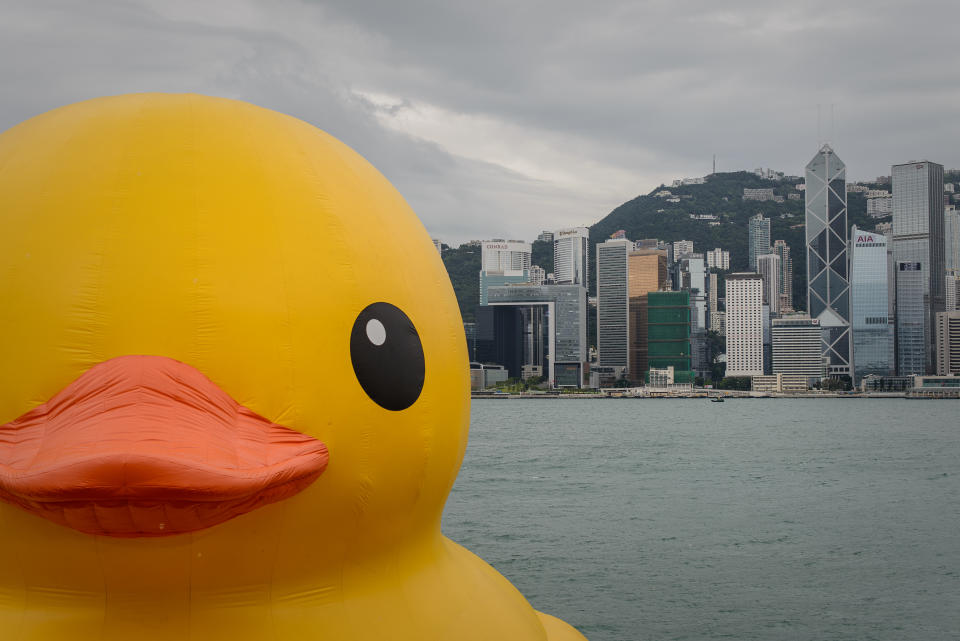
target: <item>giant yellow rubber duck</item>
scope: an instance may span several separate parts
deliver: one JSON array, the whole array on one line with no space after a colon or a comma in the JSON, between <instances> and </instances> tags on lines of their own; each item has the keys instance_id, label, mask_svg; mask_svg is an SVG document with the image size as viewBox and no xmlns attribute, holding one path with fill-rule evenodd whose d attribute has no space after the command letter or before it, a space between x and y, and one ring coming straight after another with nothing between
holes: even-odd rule
<instances>
[{"instance_id":1,"label":"giant yellow rubber duck","mask_svg":"<svg viewBox=\"0 0 960 641\"><path fill-rule=\"evenodd\" d=\"M94 99L45 113L0 134L0 636L4 641L257 640L583 640L571 626L534 610L502 575L440 533L441 512L465 451L469 413L467 358L458 309L441 260L415 215L389 183L354 151L303 121L241 102L193 95L141 94Z\"/></svg>"}]
</instances>

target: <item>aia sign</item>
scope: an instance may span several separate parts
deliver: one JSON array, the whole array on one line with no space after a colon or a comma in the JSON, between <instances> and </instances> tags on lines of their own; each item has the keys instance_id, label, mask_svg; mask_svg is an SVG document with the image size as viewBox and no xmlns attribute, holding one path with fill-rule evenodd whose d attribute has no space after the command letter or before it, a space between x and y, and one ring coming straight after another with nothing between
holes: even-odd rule
<instances>
[{"instance_id":1,"label":"aia sign","mask_svg":"<svg viewBox=\"0 0 960 641\"><path fill-rule=\"evenodd\" d=\"M871 235L858 235L856 241L858 243L870 242L874 242L874 237Z\"/></svg>"}]
</instances>

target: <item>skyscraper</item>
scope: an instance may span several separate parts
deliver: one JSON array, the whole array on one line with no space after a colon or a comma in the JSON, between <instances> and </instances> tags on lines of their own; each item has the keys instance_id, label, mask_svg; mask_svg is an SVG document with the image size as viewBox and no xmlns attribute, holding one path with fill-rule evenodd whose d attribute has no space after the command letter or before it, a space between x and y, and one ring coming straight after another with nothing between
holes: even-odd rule
<instances>
[{"instance_id":1,"label":"skyscraper","mask_svg":"<svg viewBox=\"0 0 960 641\"><path fill-rule=\"evenodd\" d=\"M755 216L750 218L748 224L748 265L750 270L755 271L757 267L757 256L770 253L771 231L770 219L763 217L761 213Z\"/></svg>"},{"instance_id":2,"label":"skyscraper","mask_svg":"<svg viewBox=\"0 0 960 641\"><path fill-rule=\"evenodd\" d=\"M769 305L771 317L775 317L779 316L780 310L780 287L781 269L780 256L772 253L770 254L764 254L757 257L757 272L761 274L764 282L763 296L765 304Z\"/></svg>"},{"instance_id":3,"label":"skyscraper","mask_svg":"<svg viewBox=\"0 0 960 641\"><path fill-rule=\"evenodd\" d=\"M479 302L481 306L487 305L487 293L489 287L504 285L512 283L524 283L530 281L531 258L532 254L530 243L514 240L494 239L481 243L481 271L479 275Z\"/></svg>"},{"instance_id":4,"label":"skyscraper","mask_svg":"<svg viewBox=\"0 0 960 641\"><path fill-rule=\"evenodd\" d=\"M886 237L878 233L859 230L855 225L851 230L851 246L850 269L852 326L854 350L854 380L856 384L866 375L890 376L894 373L894 342L893 327L888 315L889 306L888 295L888 243Z\"/></svg>"},{"instance_id":5,"label":"skyscraper","mask_svg":"<svg viewBox=\"0 0 960 641\"><path fill-rule=\"evenodd\" d=\"M773 246L773 253L780 257L780 281L779 285L780 301L780 312L785 313L793 310L793 291L792 287L793 275L793 270L792 259L790 255L790 249L784 240L775 240Z\"/></svg>"},{"instance_id":6,"label":"skyscraper","mask_svg":"<svg viewBox=\"0 0 960 641\"><path fill-rule=\"evenodd\" d=\"M749 376L762 375L764 371L763 346L762 277L755 273L734 273L726 277L726 318L727 376Z\"/></svg>"},{"instance_id":7,"label":"skyscraper","mask_svg":"<svg viewBox=\"0 0 960 641\"><path fill-rule=\"evenodd\" d=\"M692 383L694 379L691 356L691 329L690 304L688 291L664 291L647 293L648 314L647 318L648 366L647 371L652 368L663 369L673 366L674 370L674 381L678 383Z\"/></svg>"},{"instance_id":8,"label":"skyscraper","mask_svg":"<svg viewBox=\"0 0 960 641\"><path fill-rule=\"evenodd\" d=\"M829 145L825 143L805 168L805 218L807 265L807 306L810 316L820 321L823 340L823 353L828 363L827 375L852 375L852 346L850 332L850 297L847 267L847 211L845 165L835 154Z\"/></svg>"},{"instance_id":9,"label":"skyscraper","mask_svg":"<svg viewBox=\"0 0 960 641\"><path fill-rule=\"evenodd\" d=\"M589 272L588 268L589 260L589 230L585 227L575 227L558 230L554 232L554 275L556 284L575 284L587 287Z\"/></svg>"},{"instance_id":10,"label":"skyscraper","mask_svg":"<svg viewBox=\"0 0 960 641\"><path fill-rule=\"evenodd\" d=\"M823 358L821 350L821 332L818 321L805 314L795 314L772 320L772 373L807 376L808 383L818 381L823 375Z\"/></svg>"},{"instance_id":11,"label":"skyscraper","mask_svg":"<svg viewBox=\"0 0 960 641\"><path fill-rule=\"evenodd\" d=\"M626 239L611 239L596 245L597 311L597 339L598 363L605 367L627 368L629 332L628 325L629 303L627 283L627 260L629 252L633 250L633 243Z\"/></svg>"},{"instance_id":12,"label":"skyscraper","mask_svg":"<svg viewBox=\"0 0 960 641\"><path fill-rule=\"evenodd\" d=\"M896 342L898 375L919 375L932 373L935 369L935 330L936 314L945 309L945 256L943 182L943 166L936 163L921 161L892 166L893 212L893 255L896 284Z\"/></svg>"},{"instance_id":13,"label":"skyscraper","mask_svg":"<svg viewBox=\"0 0 960 641\"><path fill-rule=\"evenodd\" d=\"M647 313L648 307L647 293L664 289L667 281L667 259L665 251L656 249L639 249L629 253L628 262L629 330L628 334L629 346L628 369L630 381L642 382L649 368L648 361Z\"/></svg>"}]
</instances>

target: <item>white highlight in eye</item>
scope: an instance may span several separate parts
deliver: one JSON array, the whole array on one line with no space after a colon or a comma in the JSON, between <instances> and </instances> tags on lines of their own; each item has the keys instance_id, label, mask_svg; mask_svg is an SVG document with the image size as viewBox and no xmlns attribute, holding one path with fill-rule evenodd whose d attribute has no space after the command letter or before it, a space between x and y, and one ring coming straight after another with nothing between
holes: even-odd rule
<instances>
[{"instance_id":1,"label":"white highlight in eye","mask_svg":"<svg viewBox=\"0 0 960 641\"><path fill-rule=\"evenodd\" d=\"M377 319L370 319L366 325L366 333L368 338L373 344L378 346L383 345L386 339L386 330L382 322Z\"/></svg>"}]
</instances>

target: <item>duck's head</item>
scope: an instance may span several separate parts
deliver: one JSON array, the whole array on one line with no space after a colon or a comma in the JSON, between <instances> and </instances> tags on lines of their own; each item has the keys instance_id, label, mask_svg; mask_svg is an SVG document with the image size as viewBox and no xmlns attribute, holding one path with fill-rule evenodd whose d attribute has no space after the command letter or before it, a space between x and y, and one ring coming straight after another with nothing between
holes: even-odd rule
<instances>
[{"instance_id":1,"label":"duck's head","mask_svg":"<svg viewBox=\"0 0 960 641\"><path fill-rule=\"evenodd\" d=\"M347 146L300 120L237 101L192 95L142 94L95 99L47 112L0 135L0 481L0 568L43 555L25 575L66 564L97 567L110 555L137 557L190 548L191 564L221 557L221 571L242 555L252 570L292 576L439 535L440 514L465 449L468 417L467 359L459 312L441 259L415 215L384 177Z\"/></svg>"}]
</instances>

